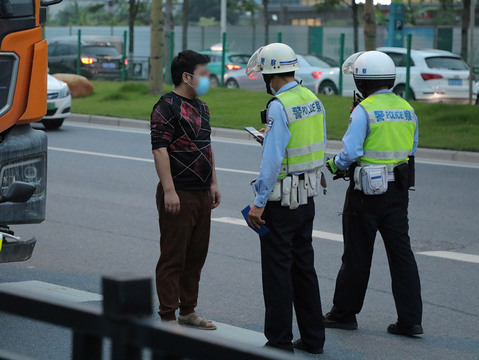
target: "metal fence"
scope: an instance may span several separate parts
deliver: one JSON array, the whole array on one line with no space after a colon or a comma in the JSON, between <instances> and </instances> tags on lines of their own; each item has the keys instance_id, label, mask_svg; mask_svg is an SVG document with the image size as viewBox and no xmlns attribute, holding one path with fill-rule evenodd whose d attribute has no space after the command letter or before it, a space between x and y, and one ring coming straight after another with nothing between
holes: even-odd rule
<instances>
[{"instance_id":1,"label":"metal fence","mask_svg":"<svg viewBox=\"0 0 479 360\"><path fill-rule=\"evenodd\" d=\"M278 350L267 348L253 348L242 344L211 337L211 335L190 329L173 327L151 318L152 310L152 283L150 278L124 277L106 277L102 278L103 294L103 308L92 305L73 303L58 300L52 297L40 297L35 293L14 289L0 289L0 311L70 329L72 330L72 360L101 360L103 355L103 339L111 339L111 360L142 360L144 349L151 350L151 360L207 359L212 360L289 360L290 356ZM0 360L34 360L25 356L0 350Z\"/></svg>"}]
</instances>

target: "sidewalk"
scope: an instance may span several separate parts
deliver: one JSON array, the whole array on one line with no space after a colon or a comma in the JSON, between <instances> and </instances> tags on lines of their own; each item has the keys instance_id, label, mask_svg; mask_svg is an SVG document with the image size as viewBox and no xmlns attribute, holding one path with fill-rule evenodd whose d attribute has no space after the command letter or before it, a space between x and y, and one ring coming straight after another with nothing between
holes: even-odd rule
<instances>
[{"instance_id":1,"label":"sidewalk","mask_svg":"<svg viewBox=\"0 0 479 360\"><path fill-rule=\"evenodd\" d=\"M415 158L426 161L428 160L436 162L452 162L479 165L479 152L472 152L452 150L433 149L425 148L419 148ZM66 120L68 121L101 125L114 126L149 130L149 122L142 120L91 115L77 114L73 114ZM221 128L212 128L212 136L215 137L229 138L239 140L249 140L253 138L245 131ZM327 152L331 153L335 153L339 152L342 146L342 142L335 140L328 140L327 145Z\"/></svg>"}]
</instances>

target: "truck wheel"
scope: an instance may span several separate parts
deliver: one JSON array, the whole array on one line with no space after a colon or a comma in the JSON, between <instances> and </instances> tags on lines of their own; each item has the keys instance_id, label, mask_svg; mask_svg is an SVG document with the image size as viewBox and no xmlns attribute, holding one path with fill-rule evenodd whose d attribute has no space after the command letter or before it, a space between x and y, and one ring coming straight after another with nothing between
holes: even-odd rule
<instances>
[{"instance_id":1,"label":"truck wheel","mask_svg":"<svg viewBox=\"0 0 479 360\"><path fill-rule=\"evenodd\" d=\"M52 119L48 120L44 119L43 121L42 119L42 123L47 130L51 130L60 128L64 121L64 119Z\"/></svg>"}]
</instances>

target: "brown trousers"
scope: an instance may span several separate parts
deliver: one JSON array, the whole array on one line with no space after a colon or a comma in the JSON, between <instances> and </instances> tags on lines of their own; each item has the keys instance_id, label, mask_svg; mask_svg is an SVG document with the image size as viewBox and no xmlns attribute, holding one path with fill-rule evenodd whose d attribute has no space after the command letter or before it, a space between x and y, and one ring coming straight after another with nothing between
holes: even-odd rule
<instances>
[{"instance_id":1,"label":"brown trousers","mask_svg":"<svg viewBox=\"0 0 479 360\"><path fill-rule=\"evenodd\" d=\"M187 315L193 313L197 303L201 270L205 262L208 250L210 233L211 211L212 201L210 191L206 190L195 191L177 190L180 201L180 213L175 215L165 212L164 199L164 192L162 186L158 183L156 201L159 215L160 239L160 256L156 269L156 284L160 307L159 314L163 320L176 320L175 311L180 307L180 315Z\"/></svg>"}]
</instances>

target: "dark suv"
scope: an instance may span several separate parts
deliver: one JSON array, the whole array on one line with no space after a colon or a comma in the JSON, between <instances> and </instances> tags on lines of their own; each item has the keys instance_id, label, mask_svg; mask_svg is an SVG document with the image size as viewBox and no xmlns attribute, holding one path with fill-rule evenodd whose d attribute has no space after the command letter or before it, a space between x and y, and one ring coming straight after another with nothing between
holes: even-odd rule
<instances>
[{"instance_id":1,"label":"dark suv","mask_svg":"<svg viewBox=\"0 0 479 360\"><path fill-rule=\"evenodd\" d=\"M86 36L81 39L81 54L80 58L81 64L81 74L90 79L106 78L109 79L117 79L121 77L121 73L123 60L119 50L121 47L121 43L116 43L113 41L108 41L99 37L90 37ZM50 41L48 45L48 59L49 71L51 74L58 73L77 73L78 49L78 41L76 36L56 38ZM128 63L125 58L125 65Z\"/></svg>"}]
</instances>

